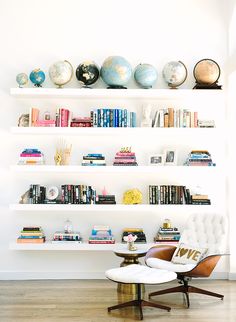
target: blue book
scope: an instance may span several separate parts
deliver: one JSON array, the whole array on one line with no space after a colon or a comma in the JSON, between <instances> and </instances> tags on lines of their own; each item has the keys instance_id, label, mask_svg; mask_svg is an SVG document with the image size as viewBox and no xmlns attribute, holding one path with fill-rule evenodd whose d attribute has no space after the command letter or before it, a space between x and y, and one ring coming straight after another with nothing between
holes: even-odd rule
<instances>
[{"instance_id":1,"label":"blue book","mask_svg":"<svg viewBox=\"0 0 236 322\"><path fill-rule=\"evenodd\" d=\"M132 127L136 127L136 113L135 112L131 112L132 120L131 128Z\"/></svg>"},{"instance_id":2,"label":"blue book","mask_svg":"<svg viewBox=\"0 0 236 322\"><path fill-rule=\"evenodd\" d=\"M127 127L127 109L124 109L124 127Z\"/></svg>"},{"instance_id":3,"label":"blue book","mask_svg":"<svg viewBox=\"0 0 236 322\"><path fill-rule=\"evenodd\" d=\"M100 153L91 153L86 155L89 157L100 157L104 156Z\"/></svg>"},{"instance_id":4,"label":"blue book","mask_svg":"<svg viewBox=\"0 0 236 322\"><path fill-rule=\"evenodd\" d=\"M119 112L118 117L118 127L122 127L122 110L121 109L117 110L119 111L118 114Z\"/></svg>"},{"instance_id":5,"label":"blue book","mask_svg":"<svg viewBox=\"0 0 236 322\"><path fill-rule=\"evenodd\" d=\"M119 110L117 109L115 109L115 127L119 127Z\"/></svg>"},{"instance_id":6,"label":"blue book","mask_svg":"<svg viewBox=\"0 0 236 322\"><path fill-rule=\"evenodd\" d=\"M101 127L101 109L97 109L97 127Z\"/></svg>"}]
</instances>

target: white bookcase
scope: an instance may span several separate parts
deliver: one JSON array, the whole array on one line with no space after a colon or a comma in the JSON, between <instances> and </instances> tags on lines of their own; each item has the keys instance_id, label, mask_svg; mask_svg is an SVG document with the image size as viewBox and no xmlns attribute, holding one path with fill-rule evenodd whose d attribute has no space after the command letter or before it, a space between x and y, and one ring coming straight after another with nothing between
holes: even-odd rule
<instances>
[{"instance_id":1,"label":"white bookcase","mask_svg":"<svg viewBox=\"0 0 236 322\"><path fill-rule=\"evenodd\" d=\"M137 112L138 128L76 128L10 127L14 143L17 148L12 156L12 163L10 167L15 187L10 208L14 216L20 216L22 222L17 235L23 225L37 224L41 225L47 235L52 236L54 231L62 229L64 220L69 217L86 241L93 224L109 224L116 237L117 245L90 245L86 243L74 245L59 245L48 242L42 245L32 244L23 245L12 242L9 247L13 250L80 250L89 251L112 250L120 245L121 233L124 227L143 227L148 239L147 247L151 245L159 226L166 217L171 219L174 225L181 229L190 213L216 212L225 213L225 186L224 155L225 143L223 134L225 113L225 102L224 91L210 90L129 89L125 90L57 88L12 88L9 92L19 107L18 115L25 113L33 106L43 111L48 110L54 114L56 107L65 106L73 111L74 116L89 115L91 108L107 106L112 107L120 106ZM33 205L19 204L20 195L27 190L31 183L38 183L48 186L68 183L93 185L99 192L105 185L109 193L117 195L117 205ZM198 111L199 118L216 120L216 128L140 128L139 124L142 106L148 103L152 104L154 110L159 108L171 106L175 108L188 108L193 111ZM203 184L204 193L208 194L212 202L212 206L174 205L148 205L147 194L149 184L161 184L186 185L192 192L195 187ZM18 155L22 149L33 146L38 147L44 152L47 164L39 166L16 166ZM216 167L191 167L183 166L183 162L187 155L192 149L208 149L212 154ZM71 166L53 166L53 159L57 139L62 137L73 143ZM112 167L112 160L115 153L123 146L132 146L132 150L137 153L138 167ZM148 166L148 159L150 155L160 154L167 147L174 147L178 152L178 166ZM104 167L81 167L80 158L87 153L104 153L106 157L108 166ZM122 205L122 195L124 191L131 188L139 188L143 194L143 205ZM50 223L47 228L47 219Z\"/></svg>"}]
</instances>

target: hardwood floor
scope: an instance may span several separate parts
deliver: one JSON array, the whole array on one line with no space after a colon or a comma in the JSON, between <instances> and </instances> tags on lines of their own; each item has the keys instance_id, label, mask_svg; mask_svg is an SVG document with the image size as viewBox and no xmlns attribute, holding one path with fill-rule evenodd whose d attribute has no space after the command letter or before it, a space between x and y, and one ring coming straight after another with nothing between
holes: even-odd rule
<instances>
[{"instance_id":1,"label":"hardwood floor","mask_svg":"<svg viewBox=\"0 0 236 322\"><path fill-rule=\"evenodd\" d=\"M125 322L138 320L138 311L132 308L128 308L107 313L107 307L124 301L131 300L131 296L119 295L116 291L116 284L106 280L38 280L36 281L0 281L0 322L96 322ZM223 322L227 321L232 322L236 322L236 281L202 280L195 280L193 284L199 287L205 288L214 292L222 293L226 296L223 301L218 299L196 294L190 294L191 306L189 310L185 308L182 294L174 294L155 297L153 300L165 305L171 306L172 310L168 312L158 309L145 307L143 311L144 313L144 321L148 321L203 322ZM172 282L161 286L146 286L145 298L149 293L158 289L176 286L176 282Z\"/></svg>"}]
</instances>

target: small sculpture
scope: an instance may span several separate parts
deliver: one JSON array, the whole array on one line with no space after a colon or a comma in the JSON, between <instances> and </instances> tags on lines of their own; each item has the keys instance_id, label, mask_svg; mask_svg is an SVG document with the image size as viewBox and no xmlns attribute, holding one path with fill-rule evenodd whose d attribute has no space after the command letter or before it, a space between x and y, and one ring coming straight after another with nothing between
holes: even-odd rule
<instances>
[{"instance_id":1,"label":"small sculpture","mask_svg":"<svg viewBox=\"0 0 236 322\"><path fill-rule=\"evenodd\" d=\"M137 238L137 236L135 235L129 234L128 236L124 236L124 241L126 241L128 246L128 250L131 251L136 251L137 249L137 248L134 244L134 243Z\"/></svg>"},{"instance_id":2,"label":"small sculpture","mask_svg":"<svg viewBox=\"0 0 236 322\"><path fill-rule=\"evenodd\" d=\"M131 189L126 191L123 196L123 204L131 205L134 204L141 204L142 202L142 194L140 190L136 189Z\"/></svg>"},{"instance_id":3,"label":"small sculpture","mask_svg":"<svg viewBox=\"0 0 236 322\"><path fill-rule=\"evenodd\" d=\"M28 190L21 196L21 200L18 202L21 204L28 204L29 202L29 190Z\"/></svg>"},{"instance_id":4,"label":"small sculpture","mask_svg":"<svg viewBox=\"0 0 236 322\"><path fill-rule=\"evenodd\" d=\"M19 88L21 88L28 83L28 78L27 74L23 73L19 73L18 75L17 73L16 80L17 84L18 82Z\"/></svg>"},{"instance_id":5,"label":"small sculpture","mask_svg":"<svg viewBox=\"0 0 236 322\"><path fill-rule=\"evenodd\" d=\"M22 114L19 118L18 123L18 127L29 127L29 114Z\"/></svg>"},{"instance_id":6,"label":"small sculpture","mask_svg":"<svg viewBox=\"0 0 236 322\"><path fill-rule=\"evenodd\" d=\"M152 107L149 103L148 105L143 106L142 112L142 116L141 127L152 127L152 120L151 115Z\"/></svg>"},{"instance_id":7,"label":"small sculpture","mask_svg":"<svg viewBox=\"0 0 236 322\"><path fill-rule=\"evenodd\" d=\"M59 140L58 147L56 148L56 152L54 158L55 164L58 165L69 165L70 161L70 160L72 145L68 146L64 140Z\"/></svg>"}]
</instances>

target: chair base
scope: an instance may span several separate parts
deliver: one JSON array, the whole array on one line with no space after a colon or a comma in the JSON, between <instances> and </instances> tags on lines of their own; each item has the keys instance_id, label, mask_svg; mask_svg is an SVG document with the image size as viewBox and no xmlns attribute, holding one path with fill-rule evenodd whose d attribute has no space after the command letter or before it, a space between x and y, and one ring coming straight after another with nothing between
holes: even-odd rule
<instances>
[{"instance_id":1,"label":"chair base","mask_svg":"<svg viewBox=\"0 0 236 322\"><path fill-rule=\"evenodd\" d=\"M220 298L222 301L224 297L225 296L220 294L212 292L202 289L192 286L188 285L188 281L186 280L181 280L184 284L180 286L167 289L150 293L149 295L149 299L153 296L179 292L184 293L186 297L187 307L189 308L190 306L189 293L197 293L215 297Z\"/></svg>"},{"instance_id":2,"label":"chair base","mask_svg":"<svg viewBox=\"0 0 236 322\"><path fill-rule=\"evenodd\" d=\"M118 304L114 306L108 307L108 312L112 311L111 310L123 308L133 306L135 306L139 308L140 320L143 320L143 314L142 307L146 306L153 307L170 311L171 309L170 307L159 304L146 301L141 298L141 284L137 284L138 293L137 294L137 299L131 301Z\"/></svg>"}]
</instances>

